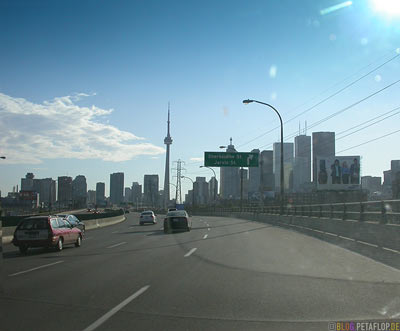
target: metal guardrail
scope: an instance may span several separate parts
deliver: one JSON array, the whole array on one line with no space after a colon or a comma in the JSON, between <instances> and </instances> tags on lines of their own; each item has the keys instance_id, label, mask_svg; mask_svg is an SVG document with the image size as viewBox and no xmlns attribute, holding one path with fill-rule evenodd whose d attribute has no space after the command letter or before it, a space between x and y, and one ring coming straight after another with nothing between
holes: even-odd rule
<instances>
[{"instance_id":1,"label":"metal guardrail","mask_svg":"<svg viewBox=\"0 0 400 331\"><path fill-rule=\"evenodd\" d=\"M291 216L299 216L314 217L346 220L364 222L371 222L383 224L400 224L400 200L382 200L378 201L370 201L343 203L322 204L300 205L295 205L287 204L283 210L283 215ZM276 215L280 215L280 206L276 205L272 206L254 206L231 207L226 207L196 208L194 212L243 212L260 213Z\"/></svg>"}]
</instances>

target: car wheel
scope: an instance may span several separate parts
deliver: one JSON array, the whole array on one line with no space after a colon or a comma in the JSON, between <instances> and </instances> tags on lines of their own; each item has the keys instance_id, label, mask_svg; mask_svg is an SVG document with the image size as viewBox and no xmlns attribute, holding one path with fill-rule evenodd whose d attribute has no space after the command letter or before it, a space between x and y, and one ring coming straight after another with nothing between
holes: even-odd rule
<instances>
[{"instance_id":1,"label":"car wheel","mask_svg":"<svg viewBox=\"0 0 400 331\"><path fill-rule=\"evenodd\" d=\"M56 249L57 251L61 251L63 248L63 242L62 238L59 238L58 242L57 243Z\"/></svg>"},{"instance_id":2,"label":"car wheel","mask_svg":"<svg viewBox=\"0 0 400 331\"><path fill-rule=\"evenodd\" d=\"M19 250L21 254L25 255L27 254L28 246L24 245L20 245L22 246L19 246Z\"/></svg>"},{"instance_id":3,"label":"car wheel","mask_svg":"<svg viewBox=\"0 0 400 331\"><path fill-rule=\"evenodd\" d=\"M82 242L82 239L80 235L79 235L75 243L75 247L80 247Z\"/></svg>"}]
</instances>

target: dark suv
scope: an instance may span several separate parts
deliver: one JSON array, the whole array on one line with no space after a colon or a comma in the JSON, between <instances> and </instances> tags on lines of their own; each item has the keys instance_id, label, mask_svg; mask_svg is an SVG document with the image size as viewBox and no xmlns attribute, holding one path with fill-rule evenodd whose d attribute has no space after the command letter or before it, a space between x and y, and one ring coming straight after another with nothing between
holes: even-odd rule
<instances>
[{"instance_id":1,"label":"dark suv","mask_svg":"<svg viewBox=\"0 0 400 331\"><path fill-rule=\"evenodd\" d=\"M82 238L82 232L78 228L74 227L64 219L58 216L37 216L24 219L20 222L15 231L12 243L17 246L22 254L26 254L29 247L55 247L58 252L62 250L64 245L69 244L73 244L77 247L81 246Z\"/></svg>"}]
</instances>

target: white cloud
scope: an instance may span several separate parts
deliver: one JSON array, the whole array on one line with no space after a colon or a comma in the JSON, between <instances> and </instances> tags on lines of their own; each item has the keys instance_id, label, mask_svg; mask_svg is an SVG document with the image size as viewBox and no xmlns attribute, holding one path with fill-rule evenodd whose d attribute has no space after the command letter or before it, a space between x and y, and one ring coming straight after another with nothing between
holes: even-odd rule
<instances>
[{"instance_id":1,"label":"white cloud","mask_svg":"<svg viewBox=\"0 0 400 331\"><path fill-rule=\"evenodd\" d=\"M143 141L143 137L138 137L130 132L120 130L116 127L109 124L102 123L101 120L112 113L113 109L107 110L95 106L87 107L81 107L75 102L90 95L82 93L71 96L57 97L50 101L45 101L40 105L21 98L16 98L0 93L0 152L7 157L7 163L39 164L44 159L72 158L81 159L98 159L116 162L129 160L140 155L158 155L164 153L163 148Z\"/></svg>"},{"instance_id":2,"label":"white cloud","mask_svg":"<svg viewBox=\"0 0 400 331\"><path fill-rule=\"evenodd\" d=\"M190 161L197 162L203 162L204 158L203 160L203 157L194 157L190 158Z\"/></svg>"}]
</instances>

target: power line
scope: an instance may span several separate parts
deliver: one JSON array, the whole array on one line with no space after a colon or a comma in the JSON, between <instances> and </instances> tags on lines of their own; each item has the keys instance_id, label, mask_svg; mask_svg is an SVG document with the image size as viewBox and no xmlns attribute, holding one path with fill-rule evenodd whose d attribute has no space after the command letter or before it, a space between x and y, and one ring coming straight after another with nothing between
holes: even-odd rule
<instances>
[{"instance_id":1,"label":"power line","mask_svg":"<svg viewBox=\"0 0 400 331\"><path fill-rule=\"evenodd\" d=\"M388 63L394 60L400 56L400 54L396 54L396 55L386 61L382 64L376 67L357 79L348 84L344 87L335 92L307 109L286 121L284 121L285 124L301 116L308 112L342 92L348 88L352 86L367 76L376 71ZM238 148L242 147L258 139L275 130L280 128L280 125L265 132L250 140L245 143L238 146ZM354 74L336 84L330 88L326 90L326 91L348 79L350 77L356 75ZM371 65L371 63L358 71L357 73L363 70ZM321 95L325 93L324 91Z\"/></svg>"},{"instance_id":2,"label":"power line","mask_svg":"<svg viewBox=\"0 0 400 331\"><path fill-rule=\"evenodd\" d=\"M336 153L341 153L348 150L365 145L367 144L381 139L394 134L400 132L400 129L376 138L370 140L362 143L345 149L338 152Z\"/></svg>"},{"instance_id":3,"label":"power line","mask_svg":"<svg viewBox=\"0 0 400 331\"><path fill-rule=\"evenodd\" d=\"M400 82L400 79L388 85L377 91L372 93L365 97L346 107L310 125L308 128L312 128L317 126L340 114L348 110L365 101L380 93L396 84ZM297 129L296 132L294 132L289 135L285 136L285 139L289 139L295 137L297 134ZM271 144L267 144L260 147L258 148L260 149L271 146L273 144L269 143Z\"/></svg>"}]
</instances>

